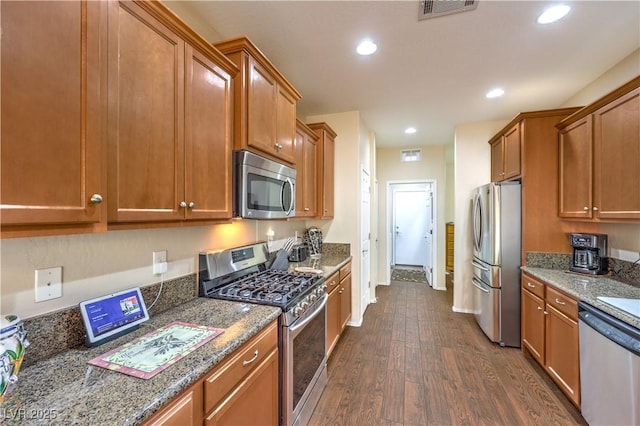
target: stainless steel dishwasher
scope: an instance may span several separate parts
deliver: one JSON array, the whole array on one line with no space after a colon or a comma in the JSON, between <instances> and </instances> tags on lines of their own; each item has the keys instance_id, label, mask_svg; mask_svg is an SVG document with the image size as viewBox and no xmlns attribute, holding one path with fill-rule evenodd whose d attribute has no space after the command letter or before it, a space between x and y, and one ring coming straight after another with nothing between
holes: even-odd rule
<instances>
[{"instance_id":1,"label":"stainless steel dishwasher","mask_svg":"<svg viewBox=\"0 0 640 426\"><path fill-rule=\"evenodd\" d=\"M579 302L579 322L581 410L583 416L590 426L609 425L640 425L640 330L584 302Z\"/></svg>"}]
</instances>

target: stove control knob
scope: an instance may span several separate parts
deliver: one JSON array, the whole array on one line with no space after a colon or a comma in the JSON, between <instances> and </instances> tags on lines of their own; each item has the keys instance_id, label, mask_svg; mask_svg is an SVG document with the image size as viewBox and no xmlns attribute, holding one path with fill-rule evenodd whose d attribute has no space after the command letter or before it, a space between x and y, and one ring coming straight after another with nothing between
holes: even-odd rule
<instances>
[{"instance_id":1,"label":"stove control knob","mask_svg":"<svg viewBox=\"0 0 640 426\"><path fill-rule=\"evenodd\" d=\"M298 305L293 309L293 313L295 317L299 317L304 311L304 307L303 309L302 306Z\"/></svg>"},{"instance_id":2,"label":"stove control knob","mask_svg":"<svg viewBox=\"0 0 640 426\"><path fill-rule=\"evenodd\" d=\"M318 296L315 292L309 296L309 300L311 304L312 303L317 300Z\"/></svg>"}]
</instances>

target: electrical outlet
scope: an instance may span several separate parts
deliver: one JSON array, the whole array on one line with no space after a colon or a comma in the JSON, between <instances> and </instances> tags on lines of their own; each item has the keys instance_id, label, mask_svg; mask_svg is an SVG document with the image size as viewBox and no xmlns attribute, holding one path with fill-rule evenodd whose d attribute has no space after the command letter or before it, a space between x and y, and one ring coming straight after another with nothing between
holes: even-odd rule
<instances>
[{"instance_id":1,"label":"electrical outlet","mask_svg":"<svg viewBox=\"0 0 640 426\"><path fill-rule=\"evenodd\" d=\"M153 274L161 274L166 272L168 267L167 260L167 250L153 252Z\"/></svg>"},{"instance_id":2,"label":"electrical outlet","mask_svg":"<svg viewBox=\"0 0 640 426\"><path fill-rule=\"evenodd\" d=\"M43 269L35 270L35 301L36 303L61 297L62 293L62 267L54 267Z\"/></svg>"}]
</instances>

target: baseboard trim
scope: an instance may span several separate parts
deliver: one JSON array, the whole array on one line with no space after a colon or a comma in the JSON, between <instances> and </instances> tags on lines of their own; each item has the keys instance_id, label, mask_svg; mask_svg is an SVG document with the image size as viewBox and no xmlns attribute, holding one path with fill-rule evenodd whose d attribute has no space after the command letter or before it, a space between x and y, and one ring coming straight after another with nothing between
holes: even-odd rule
<instances>
[{"instance_id":1,"label":"baseboard trim","mask_svg":"<svg viewBox=\"0 0 640 426\"><path fill-rule=\"evenodd\" d=\"M474 314L475 312L474 310L470 309L463 309L453 306L452 309L453 312L459 313Z\"/></svg>"}]
</instances>

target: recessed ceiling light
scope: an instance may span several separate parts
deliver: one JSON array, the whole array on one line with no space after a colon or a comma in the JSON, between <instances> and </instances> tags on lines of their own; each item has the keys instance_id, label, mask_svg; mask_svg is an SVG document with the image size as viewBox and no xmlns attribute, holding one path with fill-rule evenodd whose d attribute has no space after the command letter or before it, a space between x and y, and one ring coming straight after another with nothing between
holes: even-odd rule
<instances>
[{"instance_id":1,"label":"recessed ceiling light","mask_svg":"<svg viewBox=\"0 0 640 426\"><path fill-rule=\"evenodd\" d=\"M417 132L416 128L412 127L408 127L404 132L407 134L413 134Z\"/></svg>"},{"instance_id":2,"label":"recessed ceiling light","mask_svg":"<svg viewBox=\"0 0 640 426\"><path fill-rule=\"evenodd\" d=\"M564 17L570 10L570 6L566 5L556 5L545 10L538 18L537 22L541 24L546 24L554 22Z\"/></svg>"},{"instance_id":3,"label":"recessed ceiling light","mask_svg":"<svg viewBox=\"0 0 640 426\"><path fill-rule=\"evenodd\" d=\"M377 49L377 45L373 42L370 40L363 40L357 47L357 53L361 55L370 55L374 53Z\"/></svg>"},{"instance_id":4,"label":"recessed ceiling light","mask_svg":"<svg viewBox=\"0 0 640 426\"><path fill-rule=\"evenodd\" d=\"M495 88L488 92L486 95L487 98L493 98L500 97L504 95L504 90L500 88Z\"/></svg>"}]
</instances>

